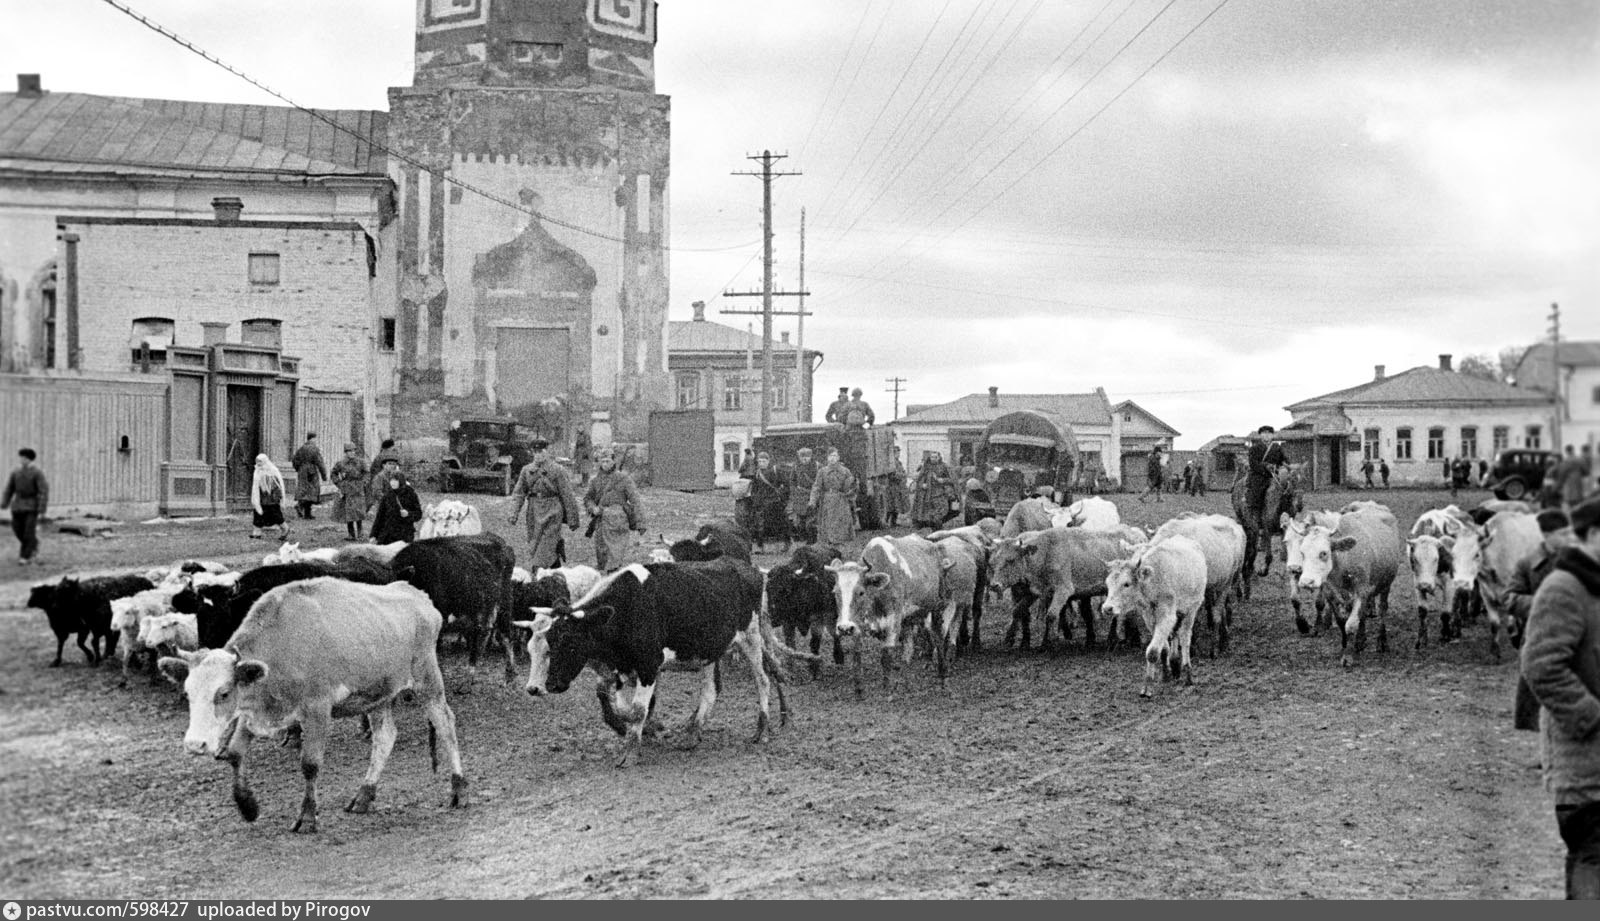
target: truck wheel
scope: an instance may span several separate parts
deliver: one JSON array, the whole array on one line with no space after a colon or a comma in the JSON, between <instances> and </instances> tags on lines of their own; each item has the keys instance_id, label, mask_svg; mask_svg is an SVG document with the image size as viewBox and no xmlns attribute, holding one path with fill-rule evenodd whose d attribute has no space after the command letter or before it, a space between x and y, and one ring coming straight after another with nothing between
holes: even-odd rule
<instances>
[{"instance_id":1,"label":"truck wheel","mask_svg":"<svg viewBox=\"0 0 1600 921\"><path fill-rule=\"evenodd\" d=\"M1503 485L1503 490L1507 499L1515 501L1523 499L1527 492L1526 485L1519 479L1513 478L1506 481Z\"/></svg>"}]
</instances>

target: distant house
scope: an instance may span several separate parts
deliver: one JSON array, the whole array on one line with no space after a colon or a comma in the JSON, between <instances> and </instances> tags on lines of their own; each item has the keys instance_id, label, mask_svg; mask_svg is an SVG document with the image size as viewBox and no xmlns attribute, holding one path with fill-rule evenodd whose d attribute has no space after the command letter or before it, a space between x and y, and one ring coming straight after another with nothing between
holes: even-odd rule
<instances>
[{"instance_id":1,"label":"distant house","mask_svg":"<svg viewBox=\"0 0 1600 921\"><path fill-rule=\"evenodd\" d=\"M1121 483L1125 490L1143 491L1148 485L1147 464L1150 453L1157 446L1170 453L1175 440L1181 433L1132 401L1125 400L1112 407L1113 414L1121 420ZM1168 456L1168 475L1175 476L1181 473L1184 460L1174 456Z\"/></svg>"},{"instance_id":2,"label":"distant house","mask_svg":"<svg viewBox=\"0 0 1600 921\"><path fill-rule=\"evenodd\" d=\"M1444 464L1457 457L1486 461L1506 447L1549 448L1550 398L1540 392L1455 372L1449 354L1442 354L1437 367L1421 366L1387 377L1381 364L1375 367L1374 380L1349 388L1317 396L1285 407L1295 420L1287 429L1308 434L1292 438L1298 446L1290 457L1310 463L1315 486L1340 485L1354 477L1364 458L1389 460L1393 483L1438 483L1444 479Z\"/></svg>"},{"instance_id":3,"label":"distant house","mask_svg":"<svg viewBox=\"0 0 1600 921\"><path fill-rule=\"evenodd\" d=\"M760 432L761 412L762 336L705 319L705 302L696 301L692 321L670 321L668 332L668 369L675 387L668 407L679 410L708 409L714 412L716 484L725 487L737 479L743 451ZM812 421L812 374L823 353L806 348L798 354L786 331L773 345L772 407L769 420L774 424Z\"/></svg>"},{"instance_id":4,"label":"distant house","mask_svg":"<svg viewBox=\"0 0 1600 921\"><path fill-rule=\"evenodd\" d=\"M951 402L932 405L908 405L906 415L891 423L906 470L914 475L929 452L938 450L954 468L975 465L977 448L987 424L1005 414L1020 410L1038 410L1072 427L1087 471L1116 474L1122 464L1122 415L1113 413L1111 404L1102 387L1090 393L1062 394L1001 394L995 386L986 393L969 394Z\"/></svg>"},{"instance_id":5,"label":"distant house","mask_svg":"<svg viewBox=\"0 0 1600 921\"><path fill-rule=\"evenodd\" d=\"M1592 450L1600 450L1600 383L1600 341L1575 341L1560 343L1558 361L1552 362L1553 346L1549 343L1541 343L1528 348L1516 366L1515 377L1518 386L1553 394L1554 366L1558 364L1561 370L1561 401L1563 408L1561 424L1561 439L1567 445L1590 445Z\"/></svg>"}]
</instances>

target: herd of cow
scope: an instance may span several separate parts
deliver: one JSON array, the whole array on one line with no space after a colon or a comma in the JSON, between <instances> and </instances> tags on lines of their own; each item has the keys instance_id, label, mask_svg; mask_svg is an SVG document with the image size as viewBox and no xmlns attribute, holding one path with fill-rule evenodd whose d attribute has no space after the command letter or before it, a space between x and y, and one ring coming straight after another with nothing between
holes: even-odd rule
<instances>
[{"instance_id":1,"label":"herd of cow","mask_svg":"<svg viewBox=\"0 0 1600 921\"><path fill-rule=\"evenodd\" d=\"M467 787L438 658L439 635L449 625L465 639L471 673L494 640L504 653L506 681L517 676L519 632L530 660L525 690L534 697L565 691L586 667L595 672L602 720L622 738L619 767L634 762L645 739L663 734L654 714L659 676L666 670L700 671L700 700L676 735L680 748L696 746L721 688L723 660L735 652L748 663L757 693L756 743L767 737L772 692L787 723L789 670L802 663L820 676L825 640L838 666L849 649L856 694L864 694L862 652L867 634L878 642L885 690L924 637L942 687L960 647L979 648L984 603L1012 599L1006 642L1030 647L1033 618L1042 616L1043 645L1072 637L1068 610L1075 601L1088 647L1096 644L1096 598L1108 648L1147 636L1142 696L1151 696L1158 676L1193 682L1191 646L1196 620L1204 613L1213 639L1212 655L1226 650L1235 599L1248 596L1254 571L1244 527L1225 515L1182 515L1151 532L1122 523L1113 502L1092 497L1063 508L1040 498L1020 502L1005 517L933 533L872 537L853 559L827 547L803 546L768 571L752 565L750 538L732 520L706 524L698 535L653 552L652 560L604 575L585 565L530 572L517 568L514 549L493 533L431 538L387 546L357 545L300 553L290 546L247 572L196 561L136 574L63 580L34 587L27 604L45 611L58 642L54 666L72 634L91 665L122 651L124 685L137 660L182 686L191 715L183 747L230 763L240 815L253 822L259 811L243 766L255 736L298 738L306 785L296 831L317 829L317 778L332 717L360 716L371 741L370 768L346 811L367 812L395 738L394 701L414 699L426 712L435 771L441 743L451 775L451 806L465 805ZM1385 647L1389 590L1407 563L1417 584L1420 649L1431 602L1439 603L1440 641L1456 637L1475 597L1483 600L1497 657L1502 593L1514 566L1540 539L1531 510L1519 503L1492 503L1468 513L1451 506L1421 515L1407 540L1385 506L1361 500L1335 512L1286 509L1279 520L1294 617L1304 634L1338 623L1346 666L1363 649L1366 619L1378 618L1378 647ZM794 648L809 634L809 652Z\"/></svg>"}]
</instances>

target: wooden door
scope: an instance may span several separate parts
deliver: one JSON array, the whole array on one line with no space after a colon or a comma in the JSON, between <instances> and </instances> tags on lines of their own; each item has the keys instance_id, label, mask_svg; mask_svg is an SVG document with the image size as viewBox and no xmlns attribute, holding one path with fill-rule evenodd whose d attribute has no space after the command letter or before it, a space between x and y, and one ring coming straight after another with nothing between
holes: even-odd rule
<instances>
[{"instance_id":1,"label":"wooden door","mask_svg":"<svg viewBox=\"0 0 1600 921\"><path fill-rule=\"evenodd\" d=\"M569 371L570 351L568 330L561 328L502 328L497 331L495 398L500 412L509 412L518 407L548 399L558 394L569 394Z\"/></svg>"},{"instance_id":2,"label":"wooden door","mask_svg":"<svg viewBox=\"0 0 1600 921\"><path fill-rule=\"evenodd\" d=\"M227 472L227 498L230 507L249 506L255 459L262 449L262 391L259 387L228 385L227 390L226 425L227 433L227 450L225 461Z\"/></svg>"}]
</instances>

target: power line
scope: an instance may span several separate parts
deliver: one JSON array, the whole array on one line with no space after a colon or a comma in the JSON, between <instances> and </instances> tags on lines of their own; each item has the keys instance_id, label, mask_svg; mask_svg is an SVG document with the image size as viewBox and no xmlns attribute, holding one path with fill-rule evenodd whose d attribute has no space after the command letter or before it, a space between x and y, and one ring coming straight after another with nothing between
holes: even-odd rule
<instances>
[{"instance_id":1,"label":"power line","mask_svg":"<svg viewBox=\"0 0 1600 921\"><path fill-rule=\"evenodd\" d=\"M803 159L807 151L816 127L827 107L846 61L848 61L869 15L872 6L877 0L867 0L862 6L862 13L850 40L836 67L826 92L803 142L798 156Z\"/></svg>"},{"instance_id":2,"label":"power line","mask_svg":"<svg viewBox=\"0 0 1600 921\"><path fill-rule=\"evenodd\" d=\"M424 171L440 180L510 209L576 232L612 242L627 243L625 238L584 227L543 213L501 197L435 169L414 158L395 151L369 137L351 129L317 110L307 108L221 60L118 0L102 1L155 32L292 107L330 126L335 130L352 136L389 157ZM676 248L656 243L652 248L673 252L721 252L752 246L754 242L723 248Z\"/></svg>"}]
</instances>

